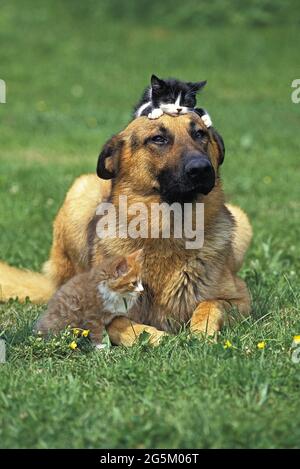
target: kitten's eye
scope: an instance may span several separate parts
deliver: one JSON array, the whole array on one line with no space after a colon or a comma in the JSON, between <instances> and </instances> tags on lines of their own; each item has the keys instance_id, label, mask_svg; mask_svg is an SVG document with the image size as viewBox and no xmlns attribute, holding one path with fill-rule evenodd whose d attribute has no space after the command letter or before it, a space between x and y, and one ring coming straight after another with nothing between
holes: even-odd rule
<instances>
[{"instance_id":1,"label":"kitten's eye","mask_svg":"<svg viewBox=\"0 0 300 469\"><path fill-rule=\"evenodd\" d=\"M161 135L156 135L152 137L151 137L150 141L152 142L150 143L153 143L157 145L163 145L168 143L168 139L165 137Z\"/></svg>"},{"instance_id":2,"label":"kitten's eye","mask_svg":"<svg viewBox=\"0 0 300 469\"><path fill-rule=\"evenodd\" d=\"M141 291L141 283L140 281L136 281L131 283L131 287L136 291Z\"/></svg>"},{"instance_id":3,"label":"kitten's eye","mask_svg":"<svg viewBox=\"0 0 300 469\"><path fill-rule=\"evenodd\" d=\"M187 107L192 108L194 108L196 103L195 99L190 98L186 98L184 101L184 105Z\"/></svg>"}]
</instances>

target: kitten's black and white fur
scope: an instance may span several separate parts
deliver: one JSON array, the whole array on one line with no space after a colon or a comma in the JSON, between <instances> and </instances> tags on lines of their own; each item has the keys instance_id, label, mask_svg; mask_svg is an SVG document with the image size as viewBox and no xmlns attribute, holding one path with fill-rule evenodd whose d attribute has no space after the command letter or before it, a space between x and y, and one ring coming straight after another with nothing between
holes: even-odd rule
<instances>
[{"instance_id":1,"label":"kitten's black and white fur","mask_svg":"<svg viewBox=\"0 0 300 469\"><path fill-rule=\"evenodd\" d=\"M185 82L175 79L171 79L163 80L152 74L151 81L151 86L146 88L140 101L135 108L134 113L134 117L147 116L151 119L159 118L164 113L176 116L184 114L193 111L198 113L202 118L205 124L209 127L212 125L209 115L202 109L196 108L196 95L205 85L207 81L195 82Z\"/></svg>"}]
</instances>

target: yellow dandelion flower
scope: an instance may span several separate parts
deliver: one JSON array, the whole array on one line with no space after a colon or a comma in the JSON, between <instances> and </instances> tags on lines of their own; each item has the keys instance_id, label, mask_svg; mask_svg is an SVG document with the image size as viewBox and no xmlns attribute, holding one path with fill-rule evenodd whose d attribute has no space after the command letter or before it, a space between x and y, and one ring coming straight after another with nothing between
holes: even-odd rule
<instances>
[{"instance_id":1,"label":"yellow dandelion flower","mask_svg":"<svg viewBox=\"0 0 300 469\"><path fill-rule=\"evenodd\" d=\"M226 340L224 344L224 349L231 348L232 347L232 343L228 340Z\"/></svg>"},{"instance_id":2,"label":"yellow dandelion flower","mask_svg":"<svg viewBox=\"0 0 300 469\"><path fill-rule=\"evenodd\" d=\"M300 335L296 335L293 337L293 341L295 344L299 344L300 342Z\"/></svg>"},{"instance_id":3,"label":"yellow dandelion flower","mask_svg":"<svg viewBox=\"0 0 300 469\"><path fill-rule=\"evenodd\" d=\"M84 337L88 337L90 331L88 330L83 330L82 333L83 338Z\"/></svg>"},{"instance_id":4,"label":"yellow dandelion flower","mask_svg":"<svg viewBox=\"0 0 300 469\"><path fill-rule=\"evenodd\" d=\"M76 341L72 341L69 346L72 350L75 350L76 349L78 345L77 345Z\"/></svg>"},{"instance_id":5,"label":"yellow dandelion flower","mask_svg":"<svg viewBox=\"0 0 300 469\"><path fill-rule=\"evenodd\" d=\"M257 344L257 348L261 350L265 348L266 346L266 342L264 341L262 341Z\"/></svg>"},{"instance_id":6,"label":"yellow dandelion flower","mask_svg":"<svg viewBox=\"0 0 300 469\"><path fill-rule=\"evenodd\" d=\"M79 336L81 331L79 328L75 328L73 329L72 330L72 331L75 336Z\"/></svg>"}]
</instances>

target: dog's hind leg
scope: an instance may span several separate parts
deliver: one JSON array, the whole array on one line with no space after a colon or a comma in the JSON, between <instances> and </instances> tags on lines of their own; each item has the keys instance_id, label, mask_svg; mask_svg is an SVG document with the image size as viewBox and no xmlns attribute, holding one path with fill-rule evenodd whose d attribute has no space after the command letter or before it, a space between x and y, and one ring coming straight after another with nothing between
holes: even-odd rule
<instances>
[{"instance_id":1,"label":"dog's hind leg","mask_svg":"<svg viewBox=\"0 0 300 469\"><path fill-rule=\"evenodd\" d=\"M54 223L53 236L53 240L49 260L43 264L43 271L46 276L50 279L57 289L59 287L76 274L75 268L72 261L70 260L67 252L65 246L65 228L64 226L65 214L64 205L58 213L58 214Z\"/></svg>"},{"instance_id":2,"label":"dog's hind leg","mask_svg":"<svg viewBox=\"0 0 300 469\"><path fill-rule=\"evenodd\" d=\"M49 261L45 263L43 270L46 274L54 283L58 287L63 284L77 273L85 271L90 268L90 248L93 242L89 240L88 228L95 215L97 207L102 200L106 200L109 196L111 188L111 181L100 181L96 175L85 175L76 179L67 194L64 202L57 215L54 223L53 236L53 242ZM96 230L96 226L91 225L94 228L93 239L97 237Z\"/></svg>"},{"instance_id":3,"label":"dog's hind leg","mask_svg":"<svg viewBox=\"0 0 300 469\"><path fill-rule=\"evenodd\" d=\"M231 263L231 270L235 273L239 271L242 265L244 258L246 252L248 248L251 241L253 232L251 225L247 216L243 210L239 207L228 204L226 206L235 220L235 226L233 234L232 245L233 257L234 258L230 259Z\"/></svg>"},{"instance_id":4,"label":"dog's hind leg","mask_svg":"<svg viewBox=\"0 0 300 469\"><path fill-rule=\"evenodd\" d=\"M57 288L64 284L68 280L73 277L76 273L75 269L73 264L67 256L62 248L54 242L51 251L50 259L44 263L43 267L43 271L45 275L53 284Z\"/></svg>"}]
</instances>

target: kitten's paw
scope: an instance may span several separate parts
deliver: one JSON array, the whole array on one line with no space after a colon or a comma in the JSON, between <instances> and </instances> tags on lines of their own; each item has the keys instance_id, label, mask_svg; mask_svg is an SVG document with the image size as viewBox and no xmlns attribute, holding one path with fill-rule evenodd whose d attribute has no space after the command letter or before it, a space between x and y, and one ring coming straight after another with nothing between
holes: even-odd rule
<instances>
[{"instance_id":1,"label":"kitten's paw","mask_svg":"<svg viewBox=\"0 0 300 469\"><path fill-rule=\"evenodd\" d=\"M163 111L161 109L157 108L158 109L154 109L151 113L148 114L148 118L151 119L156 119L162 116L163 115Z\"/></svg>"},{"instance_id":2,"label":"kitten's paw","mask_svg":"<svg viewBox=\"0 0 300 469\"><path fill-rule=\"evenodd\" d=\"M209 115L210 114L204 114L201 118L203 121L206 127L208 128L212 126L212 121Z\"/></svg>"}]
</instances>

